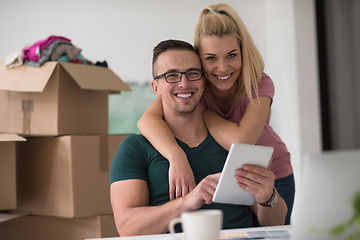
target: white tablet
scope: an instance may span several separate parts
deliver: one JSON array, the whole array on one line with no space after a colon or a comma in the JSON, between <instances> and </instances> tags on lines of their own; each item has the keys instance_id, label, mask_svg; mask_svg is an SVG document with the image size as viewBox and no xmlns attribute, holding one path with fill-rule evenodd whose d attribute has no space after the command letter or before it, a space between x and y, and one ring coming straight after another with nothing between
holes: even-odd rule
<instances>
[{"instance_id":1,"label":"white tablet","mask_svg":"<svg viewBox=\"0 0 360 240\"><path fill-rule=\"evenodd\" d=\"M212 200L216 203L234 204L243 205L252 205L254 201L254 196L250 193L244 190L237 185L237 181L235 178L235 173L237 169L242 167L245 164L249 164L256 165L262 167L267 168L273 152L273 148L268 146L250 145L246 144L234 143L231 147L229 152L220 177L219 182L216 189Z\"/></svg>"}]
</instances>

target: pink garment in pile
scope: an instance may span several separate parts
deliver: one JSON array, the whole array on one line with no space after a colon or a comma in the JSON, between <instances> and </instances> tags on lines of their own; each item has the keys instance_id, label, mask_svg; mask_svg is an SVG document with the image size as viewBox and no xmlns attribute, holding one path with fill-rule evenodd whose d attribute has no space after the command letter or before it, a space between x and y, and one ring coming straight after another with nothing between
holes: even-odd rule
<instances>
[{"instance_id":1,"label":"pink garment in pile","mask_svg":"<svg viewBox=\"0 0 360 240\"><path fill-rule=\"evenodd\" d=\"M43 49L47 47L50 43L56 40L59 40L67 42L71 42L71 40L64 37L51 35L53 36L51 36L43 40L41 40L37 42L31 46L23 50L24 56L24 60L34 61L38 61L41 56L40 54Z\"/></svg>"}]
</instances>

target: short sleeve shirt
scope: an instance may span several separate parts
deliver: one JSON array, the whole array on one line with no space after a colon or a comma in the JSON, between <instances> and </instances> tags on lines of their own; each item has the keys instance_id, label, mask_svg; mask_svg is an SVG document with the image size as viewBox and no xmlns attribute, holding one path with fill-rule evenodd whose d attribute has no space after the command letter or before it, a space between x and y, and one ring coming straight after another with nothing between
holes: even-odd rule
<instances>
[{"instance_id":1,"label":"short sleeve shirt","mask_svg":"<svg viewBox=\"0 0 360 240\"><path fill-rule=\"evenodd\" d=\"M271 113L271 107L270 107L267 119L263 130L256 144L266 146L270 146L274 148L273 158L271 166L271 170L275 173L276 179L282 178L288 176L293 172L290 160L290 154L287 149L284 143L278 135L273 129L270 125ZM234 105L227 113L223 113L216 105L207 105L203 99L202 104L202 109L206 110L207 109L214 111L224 118L235 123L239 123L244 115L248 104L250 100L245 94L239 102ZM258 87L258 97L266 97L270 98L272 103L275 91L275 88L272 80L267 74L263 73L261 81ZM257 96L253 90L253 98Z\"/></svg>"},{"instance_id":2,"label":"short sleeve shirt","mask_svg":"<svg viewBox=\"0 0 360 240\"><path fill-rule=\"evenodd\" d=\"M153 148L146 138L141 135L133 134L122 141L113 159L110 170L110 184L117 181L133 179L138 179L146 181L148 185L150 194L149 205L154 206L162 205L170 201L169 196L169 185L168 178L169 164L168 160L161 155L157 150ZM197 184L208 175L221 172L228 153L208 134L205 140L197 147L191 148L186 144L178 140L178 143L185 152L187 156ZM224 215L223 224L223 229L246 227L252 226L246 212L249 207L238 205L213 203L208 205L203 205L202 208L207 209L221 209Z\"/></svg>"}]
</instances>

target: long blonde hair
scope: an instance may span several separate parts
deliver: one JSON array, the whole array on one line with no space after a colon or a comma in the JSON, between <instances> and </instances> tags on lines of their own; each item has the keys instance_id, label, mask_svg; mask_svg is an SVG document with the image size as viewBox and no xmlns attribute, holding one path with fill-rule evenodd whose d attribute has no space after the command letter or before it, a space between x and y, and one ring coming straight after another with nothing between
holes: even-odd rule
<instances>
[{"instance_id":1,"label":"long blonde hair","mask_svg":"<svg viewBox=\"0 0 360 240\"><path fill-rule=\"evenodd\" d=\"M242 59L242 71L234 87L237 88L236 94L232 104L237 103L245 92L248 97L252 102L252 90L253 88L257 96L258 87L264 68L264 62L260 53L254 43L245 25L239 16L233 8L226 4L222 3L220 4L207 6L201 11L195 28L194 41L194 46L198 53L201 47L200 42L201 36L216 36L221 37L225 35L230 35L234 34L238 40L241 49ZM205 94L205 98L208 103L215 100L208 82L206 80Z\"/></svg>"}]
</instances>

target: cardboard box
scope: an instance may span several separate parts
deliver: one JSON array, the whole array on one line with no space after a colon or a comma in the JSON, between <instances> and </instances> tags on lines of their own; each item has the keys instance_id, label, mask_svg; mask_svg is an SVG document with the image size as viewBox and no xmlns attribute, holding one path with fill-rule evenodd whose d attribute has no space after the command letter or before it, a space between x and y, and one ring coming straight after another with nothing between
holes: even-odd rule
<instances>
[{"instance_id":1,"label":"cardboard box","mask_svg":"<svg viewBox=\"0 0 360 240\"><path fill-rule=\"evenodd\" d=\"M73 135L71 136L45 137L32 137L27 139L27 142L17 144L17 184L18 209L28 211L35 215L63 217L85 217L103 214L112 214L112 210L110 202L109 167L119 145L126 135L97 135L87 136Z\"/></svg>"},{"instance_id":2,"label":"cardboard box","mask_svg":"<svg viewBox=\"0 0 360 240\"><path fill-rule=\"evenodd\" d=\"M104 67L72 63L56 62L47 62L40 67L33 67L25 65L15 68L7 69L4 65L4 61L0 61L0 132L13 133L26 136L49 136L79 134L108 134L108 96L109 92L129 91L130 89L119 77L108 68Z\"/></svg>"},{"instance_id":3,"label":"cardboard box","mask_svg":"<svg viewBox=\"0 0 360 240\"><path fill-rule=\"evenodd\" d=\"M16 209L17 206L16 195L16 141L25 141L25 139L16 135L12 134L0 134L0 210L5 210Z\"/></svg>"},{"instance_id":4,"label":"cardboard box","mask_svg":"<svg viewBox=\"0 0 360 240\"><path fill-rule=\"evenodd\" d=\"M102 215L87 218L71 219L54 217L32 216L26 216L0 223L0 233L1 239L6 239L10 240L14 239L39 240L80 240L88 238L118 237L113 217L112 215Z\"/></svg>"},{"instance_id":5,"label":"cardboard box","mask_svg":"<svg viewBox=\"0 0 360 240\"><path fill-rule=\"evenodd\" d=\"M3 222L28 215L29 215L29 212L18 210L5 210L0 211L0 225Z\"/></svg>"}]
</instances>

